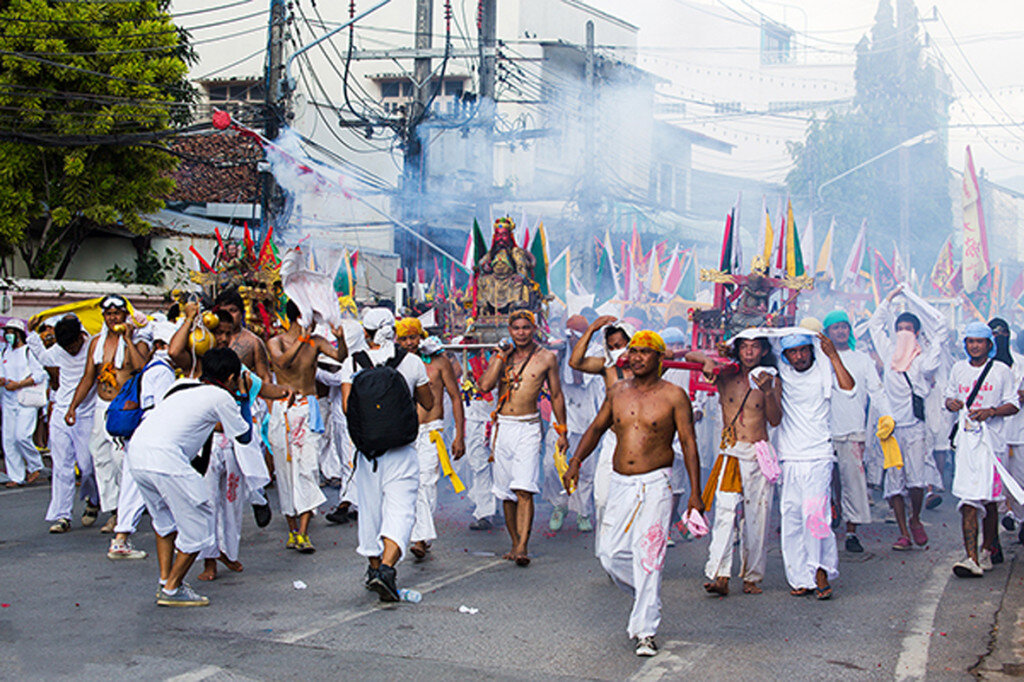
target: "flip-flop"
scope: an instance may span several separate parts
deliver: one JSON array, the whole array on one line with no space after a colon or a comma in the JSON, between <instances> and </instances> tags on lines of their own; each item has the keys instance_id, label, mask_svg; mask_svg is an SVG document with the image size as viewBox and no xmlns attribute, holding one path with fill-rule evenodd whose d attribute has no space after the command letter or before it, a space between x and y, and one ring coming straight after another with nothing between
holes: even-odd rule
<instances>
[{"instance_id":1,"label":"flip-flop","mask_svg":"<svg viewBox=\"0 0 1024 682\"><path fill-rule=\"evenodd\" d=\"M802 597L811 594L812 590L805 588L798 588L790 590L790 595L796 597Z\"/></svg>"},{"instance_id":2,"label":"flip-flop","mask_svg":"<svg viewBox=\"0 0 1024 682\"><path fill-rule=\"evenodd\" d=\"M827 600L831 599L832 595L832 590L831 586L828 586L824 588L816 587L815 590L815 595L816 599L820 601Z\"/></svg>"}]
</instances>

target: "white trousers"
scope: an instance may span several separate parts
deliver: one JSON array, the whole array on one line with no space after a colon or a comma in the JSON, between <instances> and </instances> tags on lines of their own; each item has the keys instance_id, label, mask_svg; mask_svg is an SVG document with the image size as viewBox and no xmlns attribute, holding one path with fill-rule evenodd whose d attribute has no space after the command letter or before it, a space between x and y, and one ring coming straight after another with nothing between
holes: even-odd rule
<instances>
[{"instance_id":1,"label":"white trousers","mask_svg":"<svg viewBox=\"0 0 1024 682\"><path fill-rule=\"evenodd\" d=\"M865 448L865 441L849 438L834 438L833 443L838 461L838 467L841 486L841 516L847 523L864 524L872 523L864 462Z\"/></svg>"},{"instance_id":2,"label":"white trousers","mask_svg":"<svg viewBox=\"0 0 1024 682\"><path fill-rule=\"evenodd\" d=\"M465 419L465 437L468 463L472 473L471 480L468 490L468 495L474 506L473 515L476 520L495 515L497 511L497 501L492 489L493 485L491 451L486 435L488 422Z\"/></svg>"},{"instance_id":3,"label":"white trousers","mask_svg":"<svg viewBox=\"0 0 1024 682\"><path fill-rule=\"evenodd\" d=\"M568 508L579 516L591 516L594 512L594 503L593 496L596 461L594 457L588 457L581 466L579 480L572 496L567 493L558 475L554 461L554 453L558 435L553 429L549 429L545 441L545 451L543 455L543 474L542 495L544 500L556 507ZM569 432L567 436L569 443L569 450L565 454L567 461L578 447L582 434Z\"/></svg>"},{"instance_id":4,"label":"white trousers","mask_svg":"<svg viewBox=\"0 0 1024 682\"><path fill-rule=\"evenodd\" d=\"M246 499L244 480L236 459L233 444L223 433L216 433L211 451L210 462L204 480L212 506L213 511L216 542L203 550L200 554L200 559L217 559L222 553L231 561L237 562L244 505Z\"/></svg>"},{"instance_id":5,"label":"white trousers","mask_svg":"<svg viewBox=\"0 0 1024 682\"><path fill-rule=\"evenodd\" d=\"M760 582L764 578L767 556L768 531L772 505L773 487L764 476L756 460L737 458L743 491L739 493L720 491L725 476L720 476L714 502L714 516L708 560L705 567L705 575L712 580L721 577L730 578L732 573L734 528L737 520L737 510L742 500L743 516L739 524L741 566L739 575L746 582Z\"/></svg>"},{"instance_id":6,"label":"white trousers","mask_svg":"<svg viewBox=\"0 0 1024 682\"><path fill-rule=\"evenodd\" d=\"M182 554L198 553L214 544L213 518L211 502L206 498L206 490L201 476L196 472L180 475L174 475L144 470L132 470L132 476L137 482L151 517L153 529L157 535L164 537L176 532L175 546Z\"/></svg>"},{"instance_id":7,"label":"white trousers","mask_svg":"<svg viewBox=\"0 0 1024 682\"><path fill-rule=\"evenodd\" d=\"M71 519L75 493L75 469L76 463L81 474L81 484L79 488L79 499L98 506L99 499L93 468L92 458L89 452L88 444L92 426L92 415L78 415L75 426L69 426L64 422L64 412L56 410L52 413L49 428L49 444L52 463L51 498L45 519L52 522L62 519Z\"/></svg>"},{"instance_id":8,"label":"white trousers","mask_svg":"<svg viewBox=\"0 0 1024 682\"><path fill-rule=\"evenodd\" d=\"M900 448L904 466L900 468L890 468L885 470L884 481L884 497L888 499L896 495L909 496L909 488L925 489L929 485L941 484L941 479L939 475L932 451L928 444L928 438L923 422L907 427L896 427L893 434Z\"/></svg>"},{"instance_id":9,"label":"white trousers","mask_svg":"<svg viewBox=\"0 0 1024 682\"><path fill-rule=\"evenodd\" d=\"M610 430L604 434L598 453L594 473L594 480L593 489L595 510L600 529L602 516L608 499L611 474L613 473L613 459L615 450L617 446L617 436Z\"/></svg>"},{"instance_id":10,"label":"white trousers","mask_svg":"<svg viewBox=\"0 0 1024 682\"><path fill-rule=\"evenodd\" d=\"M117 520L114 533L134 534L136 531L145 507L145 501L141 493L140 489L128 464L127 458L122 457L121 472L117 506Z\"/></svg>"},{"instance_id":11,"label":"white trousers","mask_svg":"<svg viewBox=\"0 0 1024 682\"><path fill-rule=\"evenodd\" d=\"M604 569L619 587L632 594L634 601L627 628L628 637L654 636L660 622L660 591L673 494L670 486L671 468L663 468L642 474L628 476L612 472L609 483L609 490L598 541L597 555Z\"/></svg>"},{"instance_id":12,"label":"white trousers","mask_svg":"<svg viewBox=\"0 0 1024 682\"><path fill-rule=\"evenodd\" d=\"M333 417L329 399L325 397L318 399L320 410L324 420L325 431L322 440L322 446L318 457L320 472L324 479L342 479L342 466L340 453L336 448L335 432L338 428L337 420Z\"/></svg>"},{"instance_id":13,"label":"white trousers","mask_svg":"<svg viewBox=\"0 0 1024 682\"><path fill-rule=\"evenodd\" d=\"M288 407L282 402L274 402L270 412L269 438L273 454L281 512L287 516L297 516L306 512L314 511L327 500L319 486L319 457L323 435L308 428L308 400L316 400L311 395Z\"/></svg>"},{"instance_id":14,"label":"white trousers","mask_svg":"<svg viewBox=\"0 0 1024 682\"><path fill-rule=\"evenodd\" d=\"M1004 457L1003 461L1005 466L1008 471L1018 484L1024 487L1024 445L1018 444L1009 446L1008 456ZM1007 496L1006 501L1008 505L1010 515L1019 523L1024 522L1024 505L1017 501L1011 496Z\"/></svg>"},{"instance_id":15,"label":"white trousers","mask_svg":"<svg viewBox=\"0 0 1024 682\"><path fill-rule=\"evenodd\" d=\"M440 474L440 466L438 448L429 438L432 431L442 432L444 425L442 419L421 424L415 445L419 469L417 497L415 508L415 518L411 536L411 542L429 542L437 538L434 519L437 503L437 487Z\"/></svg>"},{"instance_id":16,"label":"white trousers","mask_svg":"<svg viewBox=\"0 0 1024 682\"><path fill-rule=\"evenodd\" d=\"M17 403L16 398L5 397L3 401L1 434L7 475L13 482L21 484L25 482L27 474L41 470L43 466L41 457L32 440L37 420L38 408L24 407Z\"/></svg>"},{"instance_id":17,"label":"white trousers","mask_svg":"<svg viewBox=\"0 0 1024 682\"><path fill-rule=\"evenodd\" d=\"M336 429L332 432L336 452L338 452L341 465L341 477L342 484L338 500L356 506L356 487L353 466L356 454L356 449L349 434L346 420L343 413L339 413L335 421Z\"/></svg>"},{"instance_id":18,"label":"white trousers","mask_svg":"<svg viewBox=\"0 0 1024 682\"><path fill-rule=\"evenodd\" d=\"M106 431L105 420L108 402L97 399L94 413L93 428L89 443L89 447L93 462L102 511L111 512L117 508L124 449L116 444Z\"/></svg>"},{"instance_id":19,"label":"white trousers","mask_svg":"<svg viewBox=\"0 0 1024 682\"><path fill-rule=\"evenodd\" d=\"M358 453L355 471L356 497L359 510L358 521L358 554L367 557L380 557L384 550L383 538L387 538L397 544L400 550L400 560L406 554L415 518L416 501L419 484L419 468L415 445L409 445L387 451L373 462Z\"/></svg>"},{"instance_id":20,"label":"white trousers","mask_svg":"<svg viewBox=\"0 0 1024 682\"><path fill-rule=\"evenodd\" d=\"M811 460L788 460L781 462L782 475L781 500L781 545L787 581L793 589L812 589L816 587L815 574L819 568L825 570L830 581L838 576L838 555L835 537L831 529L830 499L833 462L830 458Z\"/></svg>"}]
</instances>

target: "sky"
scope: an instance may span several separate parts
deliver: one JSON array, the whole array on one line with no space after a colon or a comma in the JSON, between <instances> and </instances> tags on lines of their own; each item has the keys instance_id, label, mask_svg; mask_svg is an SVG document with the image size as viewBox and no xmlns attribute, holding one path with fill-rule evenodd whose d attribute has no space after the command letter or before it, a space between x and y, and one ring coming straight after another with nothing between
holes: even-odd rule
<instances>
[{"instance_id":1,"label":"sky","mask_svg":"<svg viewBox=\"0 0 1024 682\"><path fill-rule=\"evenodd\" d=\"M991 179L1024 189L1024 77L1019 66L1024 62L1024 3L1019 0L938 0L917 3L922 31L927 33L932 44L929 52L939 61L951 80L957 101L950 108L949 154L951 167L963 168L964 147L970 144L977 166L985 168ZM589 4L639 26L640 53L663 54L671 37L671 15L675 7L694 6L728 11L756 19L759 14L792 27L804 43L817 49L807 49L809 59L853 61L853 46L870 29L878 4L877 0L792 0L785 2L766 0L587 0ZM937 8L937 20L933 20L933 6ZM685 46L679 46L680 54L684 54ZM730 39L723 35L723 45Z\"/></svg>"}]
</instances>

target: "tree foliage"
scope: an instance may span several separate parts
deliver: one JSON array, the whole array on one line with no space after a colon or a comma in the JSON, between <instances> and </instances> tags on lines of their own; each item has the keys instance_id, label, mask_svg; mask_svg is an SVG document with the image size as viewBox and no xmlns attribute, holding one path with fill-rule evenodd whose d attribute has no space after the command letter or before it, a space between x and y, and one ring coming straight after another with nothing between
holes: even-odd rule
<instances>
[{"instance_id":1,"label":"tree foliage","mask_svg":"<svg viewBox=\"0 0 1024 682\"><path fill-rule=\"evenodd\" d=\"M942 88L945 78L938 66L925 59L916 8L911 0L897 0L900 21L895 20L891 0L880 0L872 29L858 44L855 73L856 89L852 105L831 111L825 118L811 121L804 142L789 145L795 166L786 179L791 191L796 196L808 196L818 210L835 216L842 229L841 242L851 243L862 219L868 219L870 245L889 256L899 233L901 193L898 152L894 152L824 188L820 204L816 191L823 183L907 140L930 131L938 131L936 142L908 147L909 169L906 188L909 198L909 258L920 274L927 271L941 242L952 228L946 142L948 96Z\"/></svg>"},{"instance_id":2,"label":"tree foliage","mask_svg":"<svg viewBox=\"0 0 1024 682\"><path fill-rule=\"evenodd\" d=\"M185 76L195 58L186 33L175 27L167 11L170 0L71 2L36 0L0 0L0 255L22 257L32 277L62 277L71 259L87 235L98 226L119 225L139 235L150 229L140 215L163 208L163 198L175 187L169 173L177 163L164 149L162 134L189 121L195 93Z\"/></svg>"}]
</instances>

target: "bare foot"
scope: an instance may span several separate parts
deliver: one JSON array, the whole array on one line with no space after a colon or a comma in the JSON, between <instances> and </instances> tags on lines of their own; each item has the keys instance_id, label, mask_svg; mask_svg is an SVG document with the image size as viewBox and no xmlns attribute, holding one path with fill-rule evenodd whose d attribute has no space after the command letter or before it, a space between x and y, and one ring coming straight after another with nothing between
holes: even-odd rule
<instances>
[{"instance_id":1,"label":"bare foot","mask_svg":"<svg viewBox=\"0 0 1024 682\"><path fill-rule=\"evenodd\" d=\"M30 485L36 482L40 475L39 470L28 473L26 479L26 485Z\"/></svg>"},{"instance_id":2,"label":"bare foot","mask_svg":"<svg viewBox=\"0 0 1024 682\"><path fill-rule=\"evenodd\" d=\"M515 550L513 549L503 555L502 559L513 561L515 560L517 555L516 554Z\"/></svg>"},{"instance_id":3,"label":"bare foot","mask_svg":"<svg viewBox=\"0 0 1024 682\"><path fill-rule=\"evenodd\" d=\"M426 543L423 541L417 541L409 547L410 552L418 559L422 559L425 558L428 549Z\"/></svg>"},{"instance_id":4,"label":"bare foot","mask_svg":"<svg viewBox=\"0 0 1024 682\"><path fill-rule=\"evenodd\" d=\"M217 575L217 571L216 560L210 559L204 559L204 569L197 577L198 580L205 581L212 581L216 579Z\"/></svg>"},{"instance_id":5,"label":"bare foot","mask_svg":"<svg viewBox=\"0 0 1024 682\"><path fill-rule=\"evenodd\" d=\"M531 560L525 552L520 553L516 553L514 560L517 566L521 567L525 567L529 566Z\"/></svg>"},{"instance_id":6,"label":"bare foot","mask_svg":"<svg viewBox=\"0 0 1024 682\"><path fill-rule=\"evenodd\" d=\"M6 488L17 488L19 484L13 481L8 481L5 485Z\"/></svg>"},{"instance_id":7,"label":"bare foot","mask_svg":"<svg viewBox=\"0 0 1024 682\"><path fill-rule=\"evenodd\" d=\"M744 581L743 586L743 593L750 594L762 594L763 591L756 582Z\"/></svg>"},{"instance_id":8,"label":"bare foot","mask_svg":"<svg viewBox=\"0 0 1024 682\"><path fill-rule=\"evenodd\" d=\"M799 597L805 596L811 593L812 590L805 588L798 588L790 590L790 593L792 596Z\"/></svg>"},{"instance_id":9,"label":"bare foot","mask_svg":"<svg viewBox=\"0 0 1024 682\"><path fill-rule=\"evenodd\" d=\"M729 593L728 583L729 579L725 577L719 577L713 582L708 582L703 585L704 589L710 594L716 594L722 596L727 596Z\"/></svg>"},{"instance_id":10,"label":"bare foot","mask_svg":"<svg viewBox=\"0 0 1024 682\"><path fill-rule=\"evenodd\" d=\"M226 567L232 571L237 572L243 572L243 565L237 560L233 561L228 559L226 555L222 553L219 558L219 559Z\"/></svg>"}]
</instances>

